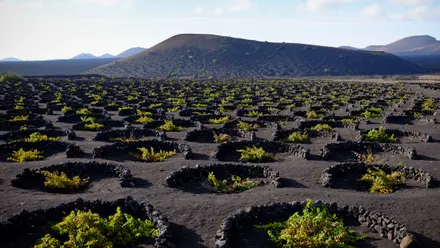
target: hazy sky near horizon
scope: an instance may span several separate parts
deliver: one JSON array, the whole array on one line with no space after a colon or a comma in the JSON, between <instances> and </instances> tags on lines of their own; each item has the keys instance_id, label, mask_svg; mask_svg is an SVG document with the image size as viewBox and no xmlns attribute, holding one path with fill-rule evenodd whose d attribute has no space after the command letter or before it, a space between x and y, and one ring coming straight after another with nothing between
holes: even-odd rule
<instances>
[{"instance_id":1,"label":"hazy sky near horizon","mask_svg":"<svg viewBox=\"0 0 440 248\"><path fill-rule=\"evenodd\" d=\"M440 38L440 0L208 0L30 0L0 0L0 58L13 57L26 60L67 59L81 53L91 53L98 56L107 53L115 55L131 47L150 47L176 34L183 33L205 33L268 41L303 43L331 46L349 45L359 47L376 44L386 44L407 36L425 34Z\"/></svg>"}]
</instances>

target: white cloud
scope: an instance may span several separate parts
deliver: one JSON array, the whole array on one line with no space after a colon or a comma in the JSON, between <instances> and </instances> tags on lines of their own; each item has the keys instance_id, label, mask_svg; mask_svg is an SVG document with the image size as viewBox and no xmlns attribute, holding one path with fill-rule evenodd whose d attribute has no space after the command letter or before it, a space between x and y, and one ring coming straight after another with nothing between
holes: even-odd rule
<instances>
[{"instance_id":1,"label":"white cloud","mask_svg":"<svg viewBox=\"0 0 440 248\"><path fill-rule=\"evenodd\" d=\"M392 20L401 21L419 20L426 19L440 19L440 8L434 8L427 5L421 5L416 7L415 7L403 12L393 14L391 17Z\"/></svg>"},{"instance_id":2,"label":"white cloud","mask_svg":"<svg viewBox=\"0 0 440 248\"><path fill-rule=\"evenodd\" d=\"M97 4L108 7L132 7L132 6L135 1L136 0L74 0L77 2L83 4Z\"/></svg>"},{"instance_id":3,"label":"white cloud","mask_svg":"<svg viewBox=\"0 0 440 248\"><path fill-rule=\"evenodd\" d=\"M389 0L389 2L396 4L413 5L415 5L424 4L430 3L434 0Z\"/></svg>"},{"instance_id":4,"label":"white cloud","mask_svg":"<svg viewBox=\"0 0 440 248\"><path fill-rule=\"evenodd\" d=\"M325 11L332 8L337 7L343 4L353 3L354 2L359 1L357 0L306 0L306 1L300 4L299 7L302 10L313 11L311 12L320 11Z\"/></svg>"},{"instance_id":5,"label":"white cloud","mask_svg":"<svg viewBox=\"0 0 440 248\"><path fill-rule=\"evenodd\" d=\"M212 15L219 16L227 14L241 12L250 10L253 6L251 0L228 0L226 5L218 7L212 8L200 5L196 6L194 10L196 14L203 15Z\"/></svg>"},{"instance_id":6,"label":"white cloud","mask_svg":"<svg viewBox=\"0 0 440 248\"><path fill-rule=\"evenodd\" d=\"M68 2L78 4L91 4L103 6L108 7L131 7L135 2L140 0L66 0L62 3ZM28 7L30 8L42 6L48 4L58 4L62 1L54 0L28 0L24 1L8 0L0 0L0 6L7 4L7 5L11 5L23 7Z\"/></svg>"},{"instance_id":7,"label":"white cloud","mask_svg":"<svg viewBox=\"0 0 440 248\"><path fill-rule=\"evenodd\" d=\"M6 7L15 6L23 8L32 8L39 7L43 5L43 2L40 0L19 1L6 0L0 0L0 7L2 7L2 9L5 9Z\"/></svg>"},{"instance_id":8,"label":"white cloud","mask_svg":"<svg viewBox=\"0 0 440 248\"><path fill-rule=\"evenodd\" d=\"M370 17L381 17L384 15L384 11L382 7L379 3L378 3L364 7L361 12L363 16Z\"/></svg>"}]
</instances>

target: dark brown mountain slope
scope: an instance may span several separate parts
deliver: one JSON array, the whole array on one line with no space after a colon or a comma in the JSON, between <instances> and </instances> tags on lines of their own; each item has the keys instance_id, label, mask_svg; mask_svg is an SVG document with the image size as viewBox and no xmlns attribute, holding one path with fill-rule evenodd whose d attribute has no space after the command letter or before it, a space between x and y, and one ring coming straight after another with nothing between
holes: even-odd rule
<instances>
[{"instance_id":1,"label":"dark brown mountain slope","mask_svg":"<svg viewBox=\"0 0 440 248\"><path fill-rule=\"evenodd\" d=\"M360 51L302 44L284 43L274 43L264 42L212 35L198 34L182 34L174 36L139 54L91 70L86 73L122 77L180 77L203 78L209 77L218 78L281 77L332 75L357 75L425 73L426 69L393 55L382 52Z\"/></svg>"}]
</instances>

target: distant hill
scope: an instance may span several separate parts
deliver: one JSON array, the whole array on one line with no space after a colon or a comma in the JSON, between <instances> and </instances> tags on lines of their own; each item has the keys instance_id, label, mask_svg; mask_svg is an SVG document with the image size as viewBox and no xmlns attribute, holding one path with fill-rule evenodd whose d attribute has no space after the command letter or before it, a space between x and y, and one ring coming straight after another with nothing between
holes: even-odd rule
<instances>
[{"instance_id":1,"label":"distant hill","mask_svg":"<svg viewBox=\"0 0 440 248\"><path fill-rule=\"evenodd\" d=\"M98 58L94 55L89 53L82 53L78 55L71 58L71 60L89 59L94 59Z\"/></svg>"},{"instance_id":2,"label":"distant hill","mask_svg":"<svg viewBox=\"0 0 440 248\"><path fill-rule=\"evenodd\" d=\"M371 46L367 46L366 48L361 49L361 50L376 51L380 51L380 50L382 46L383 45L369 45ZM358 49L359 51L359 48L355 48Z\"/></svg>"},{"instance_id":3,"label":"distant hill","mask_svg":"<svg viewBox=\"0 0 440 248\"><path fill-rule=\"evenodd\" d=\"M114 61L119 58L111 58L109 59L87 59L65 60L38 61L28 61L8 62L4 62L0 63L0 72L13 71L18 73L24 76L42 76L65 75L73 75L78 74L96 67L107 64Z\"/></svg>"},{"instance_id":4,"label":"distant hill","mask_svg":"<svg viewBox=\"0 0 440 248\"><path fill-rule=\"evenodd\" d=\"M0 72L13 71L25 76L51 76L74 75L87 71L96 67L104 65L128 56L134 55L139 52L145 51L145 48L135 47L136 48L131 48L115 56L108 53L104 54L99 57L89 53L82 53L70 59L62 60L34 61L23 61L13 58L7 58L0 61Z\"/></svg>"},{"instance_id":5,"label":"distant hill","mask_svg":"<svg viewBox=\"0 0 440 248\"><path fill-rule=\"evenodd\" d=\"M117 55L116 56L116 57L123 58L129 57L142 52L146 50L146 48L138 47L134 47L132 48L131 48Z\"/></svg>"},{"instance_id":6,"label":"distant hill","mask_svg":"<svg viewBox=\"0 0 440 248\"><path fill-rule=\"evenodd\" d=\"M380 47L379 50L398 55L412 56L417 55L440 55L440 41L438 41L433 37L426 35L420 36L412 36L404 38L384 46Z\"/></svg>"},{"instance_id":7,"label":"distant hill","mask_svg":"<svg viewBox=\"0 0 440 248\"><path fill-rule=\"evenodd\" d=\"M398 74L423 73L429 70L393 55L381 52L361 51L303 44L285 43L272 43L213 35L199 34L182 34L174 36L139 54L90 70L85 73L124 77L165 77L174 78L178 77L201 78L211 77L220 79L231 78L316 76L323 75L347 75Z\"/></svg>"},{"instance_id":8,"label":"distant hill","mask_svg":"<svg viewBox=\"0 0 440 248\"><path fill-rule=\"evenodd\" d=\"M344 49L359 50L361 49L349 46L341 46L338 48Z\"/></svg>"},{"instance_id":9,"label":"distant hill","mask_svg":"<svg viewBox=\"0 0 440 248\"><path fill-rule=\"evenodd\" d=\"M418 64L424 67L432 69L440 70L440 41L436 40L434 37L426 35L421 35L417 36L412 36L401 39L386 45L372 45L360 50L377 51L383 51L389 53L394 54L403 58L407 60ZM343 46L346 48L359 50L361 48L356 48L347 46Z\"/></svg>"},{"instance_id":10,"label":"distant hill","mask_svg":"<svg viewBox=\"0 0 440 248\"><path fill-rule=\"evenodd\" d=\"M98 57L101 58L115 58L116 56L106 53L107 54L104 54Z\"/></svg>"},{"instance_id":11,"label":"distant hill","mask_svg":"<svg viewBox=\"0 0 440 248\"><path fill-rule=\"evenodd\" d=\"M12 57L6 57L8 58L1 59L0 62L17 62L22 60Z\"/></svg>"},{"instance_id":12,"label":"distant hill","mask_svg":"<svg viewBox=\"0 0 440 248\"><path fill-rule=\"evenodd\" d=\"M396 41L386 45L372 45L365 48L358 48L347 46L342 46L345 48L358 50L359 49L371 51L382 51L393 54L401 56L418 56L427 55L432 56L436 55L440 56L440 41L436 40L434 37L426 35L420 35L418 36L410 36Z\"/></svg>"},{"instance_id":13,"label":"distant hill","mask_svg":"<svg viewBox=\"0 0 440 248\"><path fill-rule=\"evenodd\" d=\"M100 56L96 56L92 54L88 53L82 53L72 58L71 59L71 60L84 59L88 59L107 58L124 58L129 57L144 51L146 50L146 48L138 47L132 47L134 48L130 48L115 56L108 53L104 54Z\"/></svg>"}]
</instances>

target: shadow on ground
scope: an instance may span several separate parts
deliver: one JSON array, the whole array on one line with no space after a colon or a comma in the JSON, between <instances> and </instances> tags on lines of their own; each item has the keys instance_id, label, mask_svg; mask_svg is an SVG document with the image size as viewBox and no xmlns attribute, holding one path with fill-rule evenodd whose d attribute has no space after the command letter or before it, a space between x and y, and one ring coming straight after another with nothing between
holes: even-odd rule
<instances>
[{"instance_id":1,"label":"shadow on ground","mask_svg":"<svg viewBox=\"0 0 440 248\"><path fill-rule=\"evenodd\" d=\"M292 179L288 178L280 178L280 182L282 183L283 187L290 188L306 188L306 186Z\"/></svg>"},{"instance_id":2,"label":"shadow on ground","mask_svg":"<svg viewBox=\"0 0 440 248\"><path fill-rule=\"evenodd\" d=\"M412 233L415 237L420 246L417 247L430 248L436 248L440 247L440 242L433 240L432 239L425 236L421 234L416 233Z\"/></svg>"},{"instance_id":3,"label":"shadow on ground","mask_svg":"<svg viewBox=\"0 0 440 248\"><path fill-rule=\"evenodd\" d=\"M171 231L173 234L173 240L176 246L176 247L197 248L206 248L208 247L201 244L199 243L203 241L199 235L195 232L194 231L187 228L185 226L174 223L171 222Z\"/></svg>"},{"instance_id":4,"label":"shadow on ground","mask_svg":"<svg viewBox=\"0 0 440 248\"><path fill-rule=\"evenodd\" d=\"M148 181L142 178L139 178L135 177L134 180L135 184L133 188L148 188L152 186L152 185L153 184Z\"/></svg>"},{"instance_id":5,"label":"shadow on ground","mask_svg":"<svg viewBox=\"0 0 440 248\"><path fill-rule=\"evenodd\" d=\"M431 157L422 155L418 155L417 158L417 160L428 161L438 161L438 159L436 158Z\"/></svg>"},{"instance_id":6,"label":"shadow on ground","mask_svg":"<svg viewBox=\"0 0 440 248\"><path fill-rule=\"evenodd\" d=\"M193 153L192 161L193 160L210 160L210 156L206 155L207 154Z\"/></svg>"}]
</instances>

